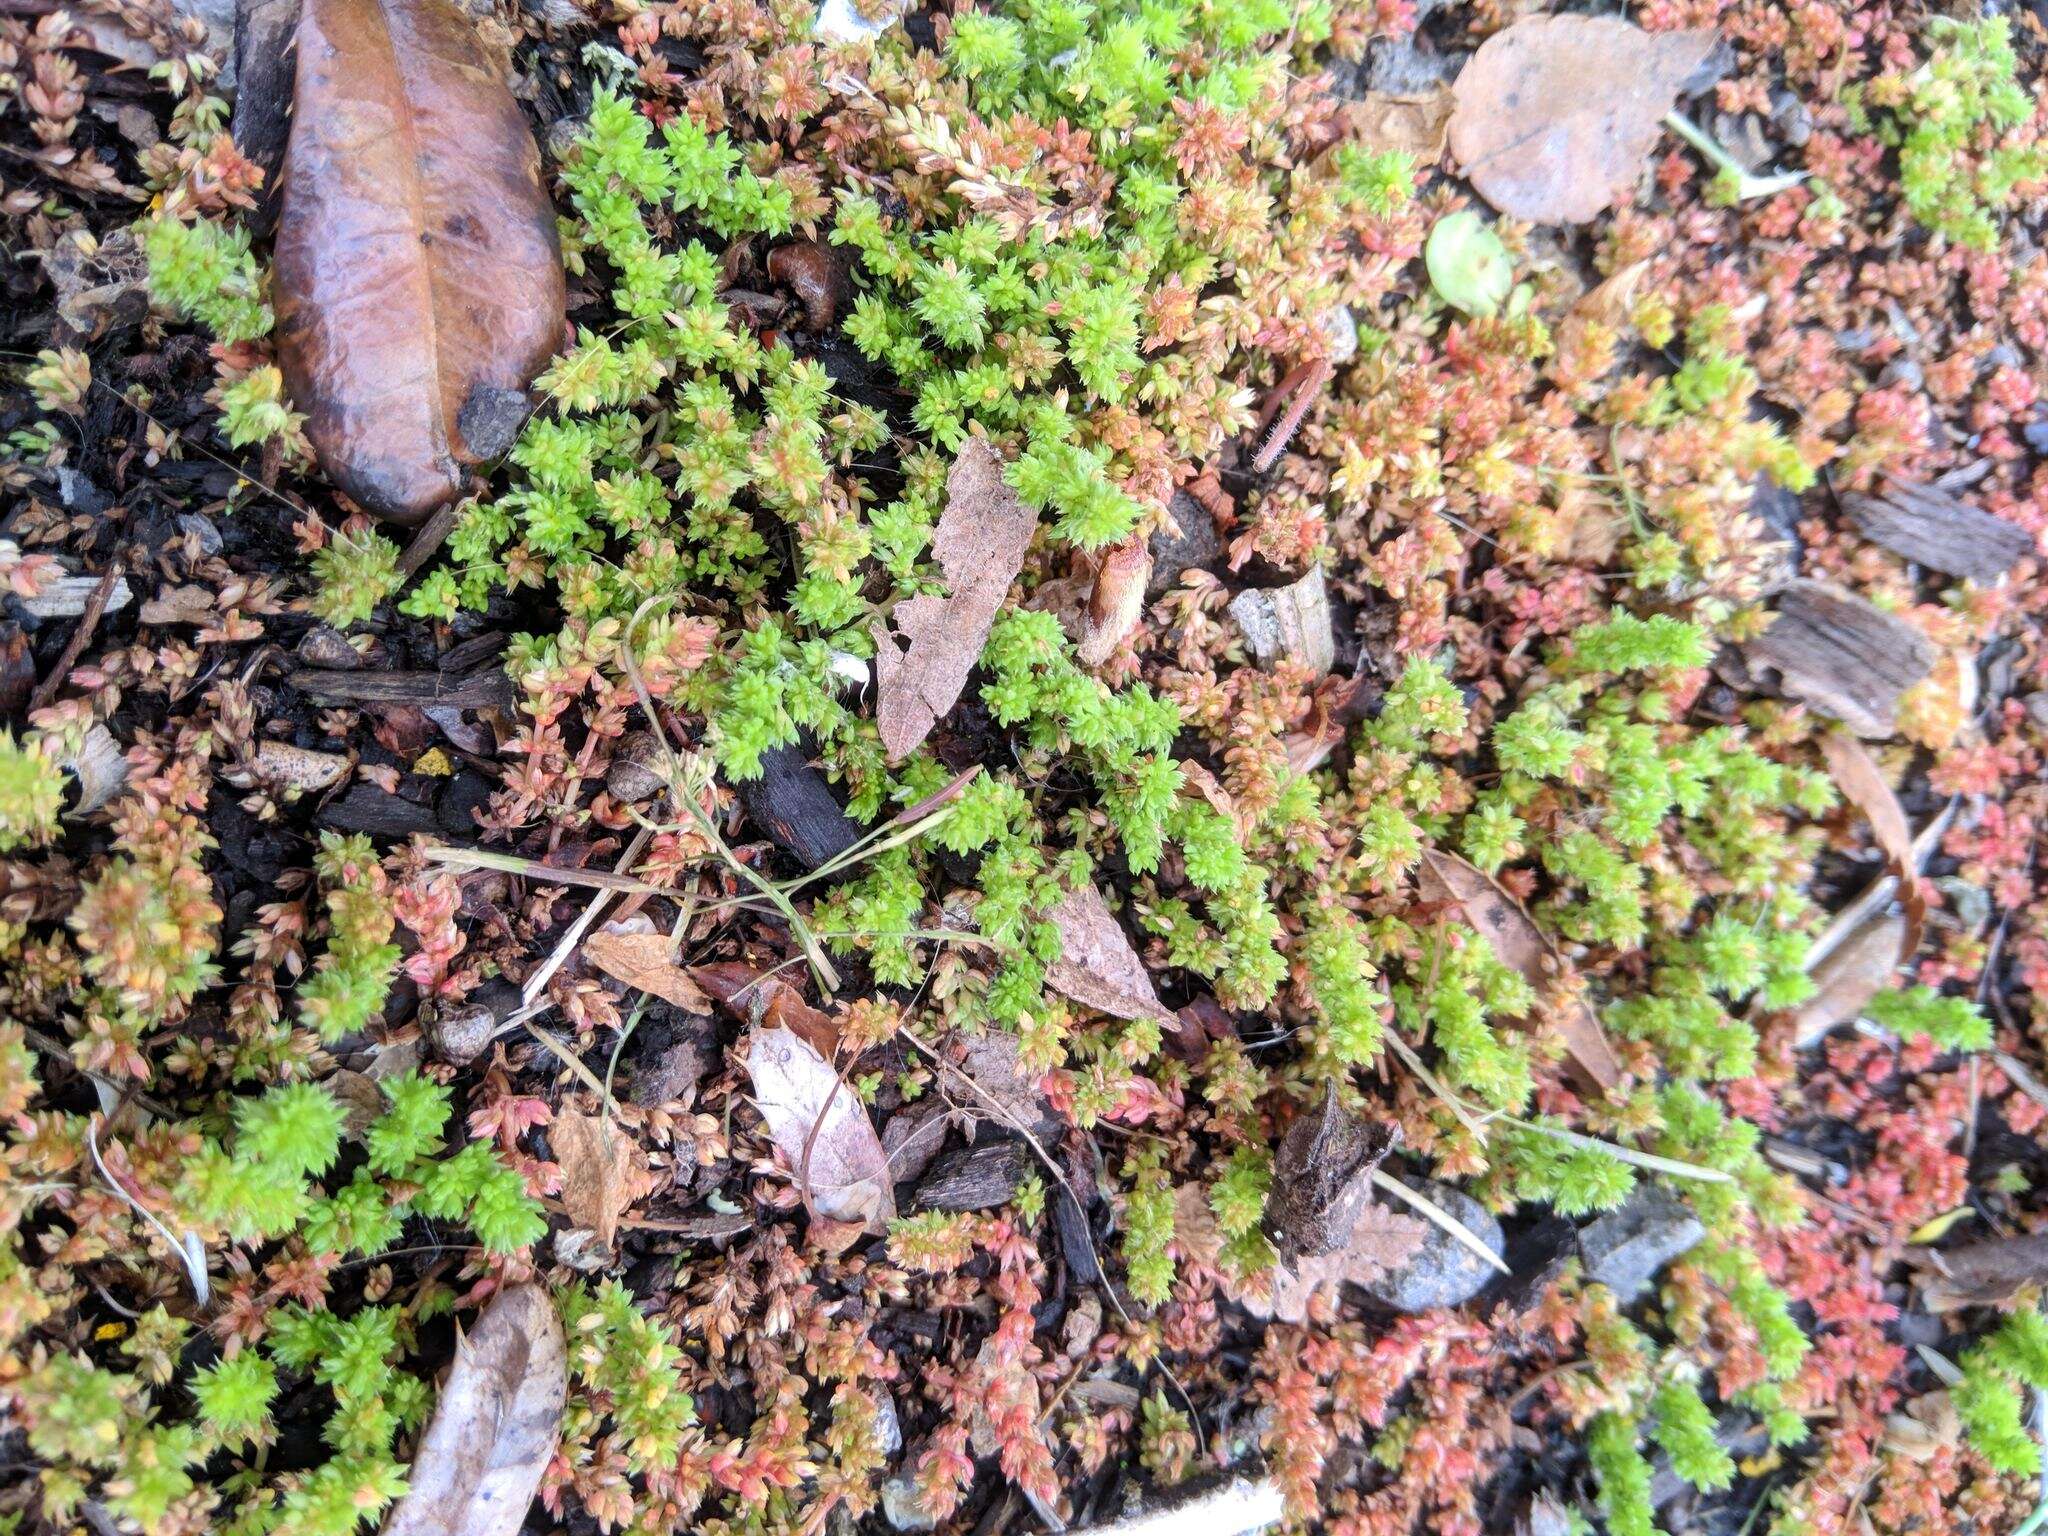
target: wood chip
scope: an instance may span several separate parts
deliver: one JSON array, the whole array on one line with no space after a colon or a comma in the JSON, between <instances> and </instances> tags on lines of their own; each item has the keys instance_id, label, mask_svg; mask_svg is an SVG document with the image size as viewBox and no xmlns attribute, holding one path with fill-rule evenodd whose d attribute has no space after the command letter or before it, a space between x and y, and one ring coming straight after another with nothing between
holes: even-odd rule
<instances>
[{"instance_id":1,"label":"wood chip","mask_svg":"<svg viewBox=\"0 0 2048 1536\"><path fill-rule=\"evenodd\" d=\"M1061 933L1061 958L1048 968L1047 985L1059 993L1096 1011L1121 1019L1150 1018L1173 1030L1179 1022L1160 1002L1142 962L1099 889L1091 884L1071 892L1045 914Z\"/></svg>"},{"instance_id":2,"label":"wood chip","mask_svg":"<svg viewBox=\"0 0 2048 1536\"><path fill-rule=\"evenodd\" d=\"M1490 942L1501 961L1524 976L1541 996L1551 991L1564 962L1525 910L1499 884L1467 861L1455 855L1433 849L1425 852L1418 882L1423 899L1451 903L1469 924ZM1624 1072L1589 1005L1579 998L1568 1004L1557 1022L1565 1044L1567 1064L1582 1084L1603 1093L1617 1085Z\"/></svg>"},{"instance_id":3,"label":"wood chip","mask_svg":"<svg viewBox=\"0 0 2048 1536\"><path fill-rule=\"evenodd\" d=\"M1302 664L1317 678L1329 672L1335 661L1334 637L1323 569L1315 567L1294 583L1276 589L1247 589L1233 598L1228 611L1243 633L1257 665L1269 670L1285 658Z\"/></svg>"},{"instance_id":4,"label":"wood chip","mask_svg":"<svg viewBox=\"0 0 2048 1536\"><path fill-rule=\"evenodd\" d=\"M1907 559L1939 572L1987 585L1995 584L2023 559L2036 553L2035 537L2025 529L1936 488L1895 479L1884 496L1844 495L1842 506L1860 534Z\"/></svg>"},{"instance_id":5,"label":"wood chip","mask_svg":"<svg viewBox=\"0 0 2048 1536\"><path fill-rule=\"evenodd\" d=\"M877 722L890 763L902 760L924 740L939 718L951 710L979 658L991 625L1027 552L1037 519L1003 477L1003 460L983 438L970 438L963 446L948 477L946 506L934 533L933 544L948 595L921 595L898 602L886 625L878 621L871 628L877 647Z\"/></svg>"},{"instance_id":6,"label":"wood chip","mask_svg":"<svg viewBox=\"0 0 2048 1536\"><path fill-rule=\"evenodd\" d=\"M1900 696L1928 676L1935 660L1935 646L1915 627L1852 593L1818 582L1796 579L1778 593L1774 620L1762 634L1741 648L1746 665L1775 677L1782 691L1869 738L1884 739L1895 733Z\"/></svg>"}]
</instances>

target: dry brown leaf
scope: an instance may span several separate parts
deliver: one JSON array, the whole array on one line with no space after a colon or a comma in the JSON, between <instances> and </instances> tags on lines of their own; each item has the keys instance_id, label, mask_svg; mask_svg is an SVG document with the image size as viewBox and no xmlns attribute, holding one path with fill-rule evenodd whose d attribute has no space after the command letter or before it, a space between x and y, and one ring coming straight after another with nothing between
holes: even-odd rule
<instances>
[{"instance_id":1,"label":"dry brown leaf","mask_svg":"<svg viewBox=\"0 0 2048 1536\"><path fill-rule=\"evenodd\" d=\"M1076 652L1084 665L1098 666L1107 659L1138 624L1153 564L1147 539L1134 537L1108 550L1097 568L1082 622L1082 636Z\"/></svg>"},{"instance_id":2,"label":"dry brown leaf","mask_svg":"<svg viewBox=\"0 0 2048 1536\"><path fill-rule=\"evenodd\" d=\"M1863 814L1899 885L1899 902L1905 918L1898 959L1902 961L1917 952L1923 932L1928 904L1925 885L1919 873L1911 828L1890 784L1863 743L1846 731L1829 731L1819 742L1833 781L1846 800Z\"/></svg>"},{"instance_id":3,"label":"dry brown leaf","mask_svg":"<svg viewBox=\"0 0 2048 1536\"><path fill-rule=\"evenodd\" d=\"M1458 77L1448 137L1453 154L1478 191L1496 210L1536 223L1586 223L1635 184L1683 84L1706 58L1716 41L1712 30L1649 33L1619 18L1552 13L1519 21L1488 38Z\"/></svg>"},{"instance_id":4,"label":"dry brown leaf","mask_svg":"<svg viewBox=\"0 0 2048 1536\"><path fill-rule=\"evenodd\" d=\"M1372 149L1400 151L1413 157L1418 167L1430 168L1439 161L1446 145L1450 120L1456 98L1450 85L1439 83L1426 91L1407 93L1371 92L1349 112L1360 141Z\"/></svg>"},{"instance_id":5,"label":"dry brown leaf","mask_svg":"<svg viewBox=\"0 0 2048 1536\"><path fill-rule=\"evenodd\" d=\"M871 1232L880 1232L895 1215L891 1172L885 1152L859 1096L805 1038L790 1029L757 1025L752 1032L747 1064L753 1084L755 1102L779 1151L792 1169L810 1210L835 1222L863 1222Z\"/></svg>"},{"instance_id":6,"label":"dry brown leaf","mask_svg":"<svg viewBox=\"0 0 2048 1536\"><path fill-rule=\"evenodd\" d=\"M778 975L757 970L744 962L724 962L689 968L689 976L739 1020L752 1026L789 1029L803 1037L820 1056L829 1061L837 1052L838 1032L830 1017L805 1001L799 989Z\"/></svg>"},{"instance_id":7,"label":"dry brown leaf","mask_svg":"<svg viewBox=\"0 0 2048 1536\"><path fill-rule=\"evenodd\" d=\"M955 703L982 651L991 624L1023 560L1037 519L1003 477L1003 460L983 438L970 438L960 451L947 481L947 501L932 540L948 595L924 594L898 602L887 625L877 620L872 630L877 646L877 723L890 762L897 762L916 748Z\"/></svg>"},{"instance_id":8,"label":"dry brown leaf","mask_svg":"<svg viewBox=\"0 0 2048 1536\"><path fill-rule=\"evenodd\" d=\"M1047 985L1060 994L1097 1011L1121 1019L1153 1018L1168 1028L1179 1028L1177 1018L1161 1004L1144 966L1098 888L1090 884L1070 893L1045 914L1059 930L1062 946L1060 958L1047 970Z\"/></svg>"},{"instance_id":9,"label":"dry brown leaf","mask_svg":"<svg viewBox=\"0 0 2048 1536\"><path fill-rule=\"evenodd\" d=\"M1901 916L1885 915L1860 925L1812 970L1817 992L1793 1014L1794 1047L1804 1049L1832 1029L1857 1017L1873 998L1891 984L1899 969L1907 923Z\"/></svg>"},{"instance_id":10,"label":"dry brown leaf","mask_svg":"<svg viewBox=\"0 0 2048 1536\"><path fill-rule=\"evenodd\" d=\"M364 507L400 523L416 523L461 490L465 466L504 446L471 444L462 421L464 407L523 390L563 338L566 289L553 208L543 185L538 150L521 109L484 56L471 21L451 0L304 0L297 33L296 95L275 251L278 350L289 393L329 479Z\"/></svg>"},{"instance_id":11,"label":"dry brown leaf","mask_svg":"<svg viewBox=\"0 0 2048 1536\"><path fill-rule=\"evenodd\" d=\"M1943 1313L1969 1306L1999 1306L2012 1300L2024 1288L2048 1285L2048 1232L1979 1241L1946 1251L1921 1251L1914 1260L1923 1267L1924 1302L1930 1312Z\"/></svg>"},{"instance_id":12,"label":"dry brown leaf","mask_svg":"<svg viewBox=\"0 0 2048 1536\"><path fill-rule=\"evenodd\" d=\"M1550 990L1552 979L1562 962L1528 913L1499 884L1463 858L1437 850L1426 850L1418 882L1424 899L1454 904L1471 926L1489 941L1501 961L1524 976L1542 994ZM1617 1085L1624 1071L1591 1008L1581 999L1568 1004L1559 1022L1569 1064L1582 1081L1603 1092Z\"/></svg>"},{"instance_id":13,"label":"dry brown leaf","mask_svg":"<svg viewBox=\"0 0 2048 1536\"><path fill-rule=\"evenodd\" d=\"M548 1135L563 1177L560 1199L573 1225L594 1232L604 1248L611 1249L621 1217L630 1206L651 1191L653 1183L644 1151L628 1130L603 1115L590 1115L567 1105L556 1113Z\"/></svg>"},{"instance_id":14,"label":"dry brown leaf","mask_svg":"<svg viewBox=\"0 0 2048 1536\"><path fill-rule=\"evenodd\" d=\"M566 1346L561 1321L544 1286L522 1282L498 1292L466 1336L458 1338L456 1356L407 1476L408 1490L388 1517L381 1536L514 1536L525 1523L537 1485L556 1448L567 1392Z\"/></svg>"},{"instance_id":15,"label":"dry brown leaf","mask_svg":"<svg viewBox=\"0 0 2048 1536\"><path fill-rule=\"evenodd\" d=\"M1413 1256L1430 1231L1427 1222L1376 1202L1368 1202L1359 1214L1347 1245L1333 1252L1277 1262L1270 1273L1270 1290L1264 1295L1248 1292L1237 1298L1253 1316L1288 1323L1303 1323L1315 1294L1344 1282L1365 1285L1397 1269Z\"/></svg>"},{"instance_id":16,"label":"dry brown leaf","mask_svg":"<svg viewBox=\"0 0 2048 1536\"><path fill-rule=\"evenodd\" d=\"M652 994L691 1014L706 1015L712 1011L711 999L686 970L671 959L671 936L661 931L631 931L614 924L587 936L583 948L585 958L603 972L630 987Z\"/></svg>"}]
</instances>

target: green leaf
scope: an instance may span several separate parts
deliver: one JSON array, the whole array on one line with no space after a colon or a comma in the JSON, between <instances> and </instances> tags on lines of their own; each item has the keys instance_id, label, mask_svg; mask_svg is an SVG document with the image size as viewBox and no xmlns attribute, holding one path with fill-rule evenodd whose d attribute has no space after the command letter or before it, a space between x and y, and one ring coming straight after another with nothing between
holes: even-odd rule
<instances>
[{"instance_id":1,"label":"green leaf","mask_svg":"<svg viewBox=\"0 0 2048 1536\"><path fill-rule=\"evenodd\" d=\"M1425 264L1433 288L1446 303L1468 314L1490 317L1507 297L1512 287L1512 262L1501 240L1474 210L1456 211L1438 221L1425 244Z\"/></svg>"}]
</instances>

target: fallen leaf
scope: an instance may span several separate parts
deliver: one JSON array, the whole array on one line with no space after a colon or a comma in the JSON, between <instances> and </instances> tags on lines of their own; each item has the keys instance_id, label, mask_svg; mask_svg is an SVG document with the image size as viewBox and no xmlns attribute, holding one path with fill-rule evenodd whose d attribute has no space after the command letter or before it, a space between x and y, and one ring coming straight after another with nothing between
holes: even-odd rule
<instances>
[{"instance_id":1,"label":"fallen leaf","mask_svg":"<svg viewBox=\"0 0 2048 1536\"><path fill-rule=\"evenodd\" d=\"M582 951L587 960L612 978L668 1002L689 1014L708 1015L712 1008L711 999L686 968L671 959L672 940L669 934L658 930L636 931L620 925L609 925L586 937Z\"/></svg>"},{"instance_id":2,"label":"fallen leaf","mask_svg":"<svg viewBox=\"0 0 2048 1536\"><path fill-rule=\"evenodd\" d=\"M859 1096L805 1038L788 1028L756 1026L752 1033L747 1062L757 1106L776 1145L795 1174L799 1188L814 1213L835 1222L862 1221L871 1232L880 1232L895 1215L891 1173L886 1155Z\"/></svg>"},{"instance_id":3,"label":"fallen leaf","mask_svg":"<svg viewBox=\"0 0 2048 1536\"><path fill-rule=\"evenodd\" d=\"M946 505L934 533L933 543L948 595L923 594L898 602L887 624L876 621L877 722L890 763L899 761L923 741L939 718L951 710L981 653L991 624L1023 560L1037 519L1003 477L1003 461L983 438L970 438L963 446L948 477Z\"/></svg>"},{"instance_id":4,"label":"fallen leaf","mask_svg":"<svg viewBox=\"0 0 2048 1536\"><path fill-rule=\"evenodd\" d=\"M209 624L218 616L219 606L216 594L206 587L194 584L165 586L154 596L143 603L138 611L138 620L142 625Z\"/></svg>"},{"instance_id":5,"label":"fallen leaf","mask_svg":"<svg viewBox=\"0 0 2048 1536\"><path fill-rule=\"evenodd\" d=\"M1152 572L1152 559L1146 539L1134 537L1106 551L1095 574L1083 620L1083 635L1076 652L1085 666L1100 666L1136 626L1142 611L1145 591Z\"/></svg>"},{"instance_id":6,"label":"fallen leaf","mask_svg":"<svg viewBox=\"0 0 2048 1536\"><path fill-rule=\"evenodd\" d=\"M1425 900L1451 902L1474 929L1487 939L1502 962L1523 975L1541 994L1548 991L1560 962L1552 946L1519 903L1482 871L1458 856L1433 849L1425 852L1418 884ZM1603 1092L1618 1084L1623 1071L1595 1015L1582 999L1569 1003L1559 1021L1569 1063L1584 1082Z\"/></svg>"},{"instance_id":7,"label":"fallen leaf","mask_svg":"<svg viewBox=\"0 0 2048 1536\"><path fill-rule=\"evenodd\" d=\"M498 1292L466 1336L458 1338L455 1359L407 1476L408 1490L387 1518L381 1536L513 1536L525 1523L538 1483L556 1448L566 1397L566 1347L561 1321L544 1287L524 1282Z\"/></svg>"},{"instance_id":8,"label":"fallen leaf","mask_svg":"<svg viewBox=\"0 0 2048 1536\"><path fill-rule=\"evenodd\" d=\"M689 977L737 1018L751 1026L789 1029L803 1037L816 1053L828 1061L837 1051L838 1031L829 1016L807 1003L798 989L778 975L762 972L743 962L723 962L690 968Z\"/></svg>"},{"instance_id":9,"label":"fallen leaf","mask_svg":"<svg viewBox=\"0 0 2048 1536\"><path fill-rule=\"evenodd\" d=\"M1710 53L1716 38L1711 30L1650 33L1615 17L1551 14L1521 20L1488 38L1459 75L1449 130L1450 149L1471 182L1493 207L1514 217L1540 223L1586 223L1636 182L1662 131L1662 122L1683 85Z\"/></svg>"},{"instance_id":10,"label":"fallen leaf","mask_svg":"<svg viewBox=\"0 0 2048 1536\"><path fill-rule=\"evenodd\" d=\"M567 1105L557 1111L548 1135L563 1177L560 1200L573 1225L593 1231L604 1248L611 1249L622 1214L635 1202L651 1192L652 1182L644 1152L634 1137L607 1116L588 1114Z\"/></svg>"},{"instance_id":11,"label":"fallen leaf","mask_svg":"<svg viewBox=\"0 0 2048 1536\"><path fill-rule=\"evenodd\" d=\"M1359 1215L1371 1202L1372 1174L1396 1142L1399 1128L1392 1123L1370 1124L1345 1109L1332 1083L1319 1107L1298 1117L1284 1135L1275 1162L1272 1190L1267 1209L1267 1228L1282 1257L1325 1255L1347 1246Z\"/></svg>"},{"instance_id":12,"label":"fallen leaf","mask_svg":"<svg viewBox=\"0 0 2048 1536\"><path fill-rule=\"evenodd\" d=\"M1885 914L1861 925L1814 967L1812 975L1817 991L1793 1014L1793 1039L1796 1049L1808 1047L1832 1029L1857 1017L1874 997L1889 986L1898 973L1907 926L1904 917Z\"/></svg>"},{"instance_id":13,"label":"fallen leaf","mask_svg":"<svg viewBox=\"0 0 2048 1536\"><path fill-rule=\"evenodd\" d=\"M1061 933L1061 957L1047 970L1047 985L1060 994L1097 1011L1121 1019L1153 1018L1168 1028L1178 1028L1178 1020L1160 1002L1142 962L1098 888L1091 884L1069 893L1045 914Z\"/></svg>"},{"instance_id":14,"label":"fallen leaf","mask_svg":"<svg viewBox=\"0 0 2048 1536\"><path fill-rule=\"evenodd\" d=\"M449 0L305 0L298 27L296 93L275 251L278 350L289 393L327 475L361 506L399 523L416 523L460 491L472 454L457 420L474 391L519 391L539 371L563 337L566 289L553 208L541 179L538 149L519 105L490 66L467 16Z\"/></svg>"},{"instance_id":15,"label":"fallen leaf","mask_svg":"<svg viewBox=\"0 0 2048 1536\"><path fill-rule=\"evenodd\" d=\"M1435 165L1443 154L1456 97L1449 85L1439 83L1428 90L1410 93L1372 92L1349 111L1358 141L1376 151L1394 150L1410 155L1423 170Z\"/></svg>"},{"instance_id":16,"label":"fallen leaf","mask_svg":"<svg viewBox=\"0 0 2048 1536\"><path fill-rule=\"evenodd\" d=\"M1863 743L1844 731L1831 731L1821 737L1820 746L1834 783L1845 799L1868 820L1874 839L1899 885L1899 903L1905 918L1898 957L1901 962L1918 951L1928 907L1926 888L1918 869L1911 828L1893 790Z\"/></svg>"},{"instance_id":17,"label":"fallen leaf","mask_svg":"<svg viewBox=\"0 0 2048 1536\"><path fill-rule=\"evenodd\" d=\"M2048 1232L1984 1240L1946 1251L1924 1251L1912 1257L1923 1269L1924 1302L1930 1312L1944 1313L1971 1306L1997 1306L2012 1300L2023 1288L2048 1283Z\"/></svg>"}]
</instances>

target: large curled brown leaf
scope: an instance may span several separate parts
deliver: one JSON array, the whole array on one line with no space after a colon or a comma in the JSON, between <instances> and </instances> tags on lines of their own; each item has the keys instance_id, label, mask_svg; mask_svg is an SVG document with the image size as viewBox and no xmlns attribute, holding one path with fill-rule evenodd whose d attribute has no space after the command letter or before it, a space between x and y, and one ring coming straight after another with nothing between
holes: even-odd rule
<instances>
[{"instance_id":1,"label":"large curled brown leaf","mask_svg":"<svg viewBox=\"0 0 2048 1536\"><path fill-rule=\"evenodd\" d=\"M538 151L520 108L487 62L467 16L448 0L305 0L297 32L296 98L276 244L277 346L288 389L328 478L363 507L400 523L416 523L460 491L464 465L479 459L460 424L465 405L525 387L562 339L566 290L553 210L542 183Z\"/></svg>"},{"instance_id":2,"label":"large curled brown leaf","mask_svg":"<svg viewBox=\"0 0 2048 1536\"><path fill-rule=\"evenodd\" d=\"M1464 859L1437 849L1424 853L1418 888L1425 899L1453 904L1471 926L1489 941L1501 961L1524 976L1541 994L1548 989L1558 961L1554 950L1528 913L1495 881ZM1577 1000L1566 1008L1559 1022L1568 1064L1581 1082L1603 1092L1619 1082L1623 1069L1590 1006Z\"/></svg>"},{"instance_id":3,"label":"large curled brown leaf","mask_svg":"<svg viewBox=\"0 0 2048 1536\"><path fill-rule=\"evenodd\" d=\"M1037 519L1003 477L1003 460L983 438L969 438L961 449L947 480L947 502L936 528L933 543L948 595L923 594L898 603L886 625L879 621L871 628L877 647L877 724L890 762L898 761L918 746L955 703L981 653L991 625L1028 548Z\"/></svg>"},{"instance_id":4,"label":"large curled brown leaf","mask_svg":"<svg viewBox=\"0 0 2048 1536\"><path fill-rule=\"evenodd\" d=\"M1662 130L1662 119L1715 42L1711 30L1649 33L1619 18L1564 14L1537 15L1517 22L1488 38L1458 77L1448 139L1454 156L1483 197L1500 212L1537 223L1585 223L1594 218L1636 181Z\"/></svg>"},{"instance_id":5,"label":"large curled brown leaf","mask_svg":"<svg viewBox=\"0 0 2048 1536\"><path fill-rule=\"evenodd\" d=\"M754 1088L754 1099L775 1144L791 1168L810 1210L831 1221L864 1223L870 1231L880 1232L895 1215L891 1170L884 1149L858 1093L808 1041L788 1028L756 1026L752 1032L747 1064Z\"/></svg>"},{"instance_id":6,"label":"large curled brown leaf","mask_svg":"<svg viewBox=\"0 0 2048 1536\"><path fill-rule=\"evenodd\" d=\"M458 1344L456 1356L407 1477L408 1491L386 1519L382 1536L514 1536L525 1522L537 1485L556 1448L566 1397L566 1347L561 1321L544 1286L527 1282L501 1290Z\"/></svg>"}]
</instances>

